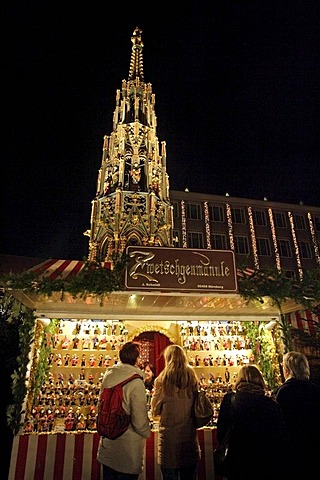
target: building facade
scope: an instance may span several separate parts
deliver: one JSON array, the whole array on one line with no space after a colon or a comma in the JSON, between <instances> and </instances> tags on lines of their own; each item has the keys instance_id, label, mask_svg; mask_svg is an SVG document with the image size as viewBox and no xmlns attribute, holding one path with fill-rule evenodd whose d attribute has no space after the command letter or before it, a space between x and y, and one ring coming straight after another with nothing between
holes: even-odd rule
<instances>
[{"instance_id":1,"label":"building facade","mask_svg":"<svg viewBox=\"0 0 320 480\"><path fill-rule=\"evenodd\" d=\"M320 266L320 208L308 206L271 202L267 200L257 200L195 193L187 191L171 191L170 196L173 207L173 217L174 223L173 236L174 246L182 248L197 248L234 251L237 265L243 265L259 269L276 267L279 272L283 271L289 277L299 278L303 277L303 272Z\"/></svg>"}]
</instances>

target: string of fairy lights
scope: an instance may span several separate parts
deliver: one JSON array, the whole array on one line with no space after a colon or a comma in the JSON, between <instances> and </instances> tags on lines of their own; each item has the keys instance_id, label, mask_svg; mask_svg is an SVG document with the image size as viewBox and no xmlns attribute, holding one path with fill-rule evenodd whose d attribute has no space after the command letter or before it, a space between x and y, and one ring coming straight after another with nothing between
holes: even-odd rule
<instances>
[{"instance_id":1,"label":"string of fairy lights","mask_svg":"<svg viewBox=\"0 0 320 480\"><path fill-rule=\"evenodd\" d=\"M303 279L303 271L301 259L301 255L297 238L294 216L290 210L288 214L292 240L294 248L294 253L300 279ZM276 267L279 272L282 270L281 261L278 244L278 238L275 225L273 209L268 207L268 215L272 238L273 248L276 263ZM253 210L250 205L247 209L250 232L250 237L255 268L259 269L259 258L257 244L257 239L254 225ZM230 204L226 203L225 205L229 239L230 248L233 252L235 250L234 233L232 217L232 208ZM209 205L206 200L203 204L203 209L205 228L206 244L206 248L211 249L211 237ZM320 258L319 247L317 243L314 226L314 221L310 212L307 213L310 233L317 263L320 265ZM186 204L184 200L181 200L181 207L182 239L182 247L187 249L187 227Z\"/></svg>"},{"instance_id":2,"label":"string of fairy lights","mask_svg":"<svg viewBox=\"0 0 320 480\"><path fill-rule=\"evenodd\" d=\"M314 227L311 213L309 213L307 214L308 218L310 231L314 249L316 260L317 258L317 262L320 266L320 259L319 248L316 239Z\"/></svg>"},{"instance_id":3,"label":"string of fairy lights","mask_svg":"<svg viewBox=\"0 0 320 480\"><path fill-rule=\"evenodd\" d=\"M253 252L254 264L256 269L259 269L259 264L258 255L256 238L254 224L253 218L252 207L248 207L249 227L250 227L251 237L252 248Z\"/></svg>"},{"instance_id":4,"label":"string of fairy lights","mask_svg":"<svg viewBox=\"0 0 320 480\"><path fill-rule=\"evenodd\" d=\"M234 241L233 230L232 217L231 206L228 204L226 204L226 209L228 228L229 234L230 248L233 252L235 250Z\"/></svg>"},{"instance_id":5,"label":"string of fairy lights","mask_svg":"<svg viewBox=\"0 0 320 480\"><path fill-rule=\"evenodd\" d=\"M289 210L288 215L289 221L290 223L292 238L294 246L297 263L300 280L301 279L303 278L303 272L300 255L295 229L293 216L291 212Z\"/></svg>"},{"instance_id":6,"label":"string of fairy lights","mask_svg":"<svg viewBox=\"0 0 320 480\"><path fill-rule=\"evenodd\" d=\"M208 203L206 200L204 203L205 227L206 233L206 238L207 248L210 249L211 249L211 239L210 224L210 220Z\"/></svg>"},{"instance_id":7,"label":"string of fairy lights","mask_svg":"<svg viewBox=\"0 0 320 480\"><path fill-rule=\"evenodd\" d=\"M271 230L273 243L275 256L276 264L276 265L278 272L281 272L281 267L280 254L279 254L277 238L276 233L274 218L272 209L268 207L268 212Z\"/></svg>"},{"instance_id":8,"label":"string of fairy lights","mask_svg":"<svg viewBox=\"0 0 320 480\"><path fill-rule=\"evenodd\" d=\"M182 246L183 248L187 248L187 227L186 214L185 203L182 199L181 204L181 208L182 226Z\"/></svg>"}]
</instances>

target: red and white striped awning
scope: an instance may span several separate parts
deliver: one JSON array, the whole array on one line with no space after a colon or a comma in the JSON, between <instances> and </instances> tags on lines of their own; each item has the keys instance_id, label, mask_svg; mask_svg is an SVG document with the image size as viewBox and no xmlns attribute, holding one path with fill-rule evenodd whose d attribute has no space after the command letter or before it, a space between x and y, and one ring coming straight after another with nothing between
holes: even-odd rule
<instances>
[{"instance_id":1,"label":"red and white striped awning","mask_svg":"<svg viewBox=\"0 0 320 480\"><path fill-rule=\"evenodd\" d=\"M35 266L28 270L28 271L45 276L53 280L59 277L65 280L72 276L77 275L83 268L85 264L85 261L69 260L49 259ZM102 267L110 269L112 265L108 262L103 262Z\"/></svg>"},{"instance_id":2,"label":"red and white striped awning","mask_svg":"<svg viewBox=\"0 0 320 480\"><path fill-rule=\"evenodd\" d=\"M81 271L85 264L85 261L57 259L49 259L27 270L28 271L43 275L53 280L59 277L59 278L66 279L73 275L77 275ZM109 269L111 268L111 262L102 262L102 267ZM250 275L255 271L249 268L244 270L244 274ZM238 269L237 274L239 277L243 275Z\"/></svg>"},{"instance_id":3,"label":"red and white striped awning","mask_svg":"<svg viewBox=\"0 0 320 480\"><path fill-rule=\"evenodd\" d=\"M320 315L316 315L310 310L298 310L291 313L287 314L287 319L292 326L293 327L306 332L313 336L315 335L315 327L314 323L319 323L320 327Z\"/></svg>"}]
</instances>

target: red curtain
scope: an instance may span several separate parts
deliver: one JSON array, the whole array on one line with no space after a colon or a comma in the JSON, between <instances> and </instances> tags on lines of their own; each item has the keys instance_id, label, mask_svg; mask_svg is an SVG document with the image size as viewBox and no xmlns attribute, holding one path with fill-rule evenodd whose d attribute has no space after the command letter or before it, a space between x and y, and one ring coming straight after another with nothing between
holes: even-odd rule
<instances>
[{"instance_id":1,"label":"red curtain","mask_svg":"<svg viewBox=\"0 0 320 480\"><path fill-rule=\"evenodd\" d=\"M155 366L156 376L163 370L165 362L164 363L163 351L167 345L171 343L168 337L158 332L154 332L154 350Z\"/></svg>"},{"instance_id":2,"label":"red curtain","mask_svg":"<svg viewBox=\"0 0 320 480\"><path fill-rule=\"evenodd\" d=\"M147 360L154 365L155 373L157 377L164 367L164 359L162 353L166 346L172 343L167 336L163 334L156 331L150 331L148 332L142 332L139 336L135 337L133 341L143 344L143 350L148 350L147 356Z\"/></svg>"}]
</instances>

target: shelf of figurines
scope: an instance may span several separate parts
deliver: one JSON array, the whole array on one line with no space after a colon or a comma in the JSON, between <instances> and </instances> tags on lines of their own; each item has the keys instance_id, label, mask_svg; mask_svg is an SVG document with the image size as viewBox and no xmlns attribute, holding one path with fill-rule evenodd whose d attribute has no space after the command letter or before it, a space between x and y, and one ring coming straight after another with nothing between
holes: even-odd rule
<instances>
[{"instance_id":1,"label":"shelf of figurines","mask_svg":"<svg viewBox=\"0 0 320 480\"><path fill-rule=\"evenodd\" d=\"M96 384L91 381L81 380L55 381L54 375L50 373L49 377L43 386L38 397L35 401L31 412L27 413L24 420L23 433L30 434L32 433L37 434L71 432L96 432L96 422L98 399L103 374L100 374ZM207 427L212 427L216 426L217 419L221 402L224 394L232 389L234 377L230 378L226 375L226 368L224 377L211 371L206 375L202 373L199 379L202 387L206 392L213 406L213 416ZM150 408L152 392L146 390L148 406L150 413ZM149 415L151 427L157 430L157 422Z\"/></svg>"},{"instance_id":2,"label":"shelf of figurines","mask_svg":"<svg viewBox=\"0 0 320 480\"><path fill-rule=\"evenodd\" d=\"M119 359L118 354L120 347L128 340L128 333L123 321L79 321L61 320L53 337L53 349L48 359L50 369L48 378L40 390L38 397L34 399L31 411L26 413L23 429L24 433L49 433L87 431L96 432L96 415L101 382L106 369L113 366ZM210 425L215 425L222 397L227 390L231 388L240 366L253 360L249 342L246 339L244 330L240 322L179 322L180 340L188 356L190 365L194 367L200 382L205 389L214 407L214 414ZM148 405L150 405L151 394L147 392Z\"/></svg>"}]
</instances>

